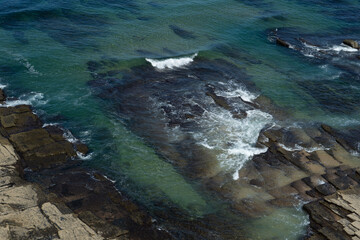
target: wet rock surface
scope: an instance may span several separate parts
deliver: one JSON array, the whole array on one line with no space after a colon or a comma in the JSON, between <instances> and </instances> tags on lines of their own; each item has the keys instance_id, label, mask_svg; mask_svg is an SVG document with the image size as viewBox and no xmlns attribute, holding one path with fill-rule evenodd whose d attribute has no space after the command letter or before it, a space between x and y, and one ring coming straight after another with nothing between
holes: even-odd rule
<instances>
[{"instance_id":1,"label":"wet rock surface","mask_svg":"<svg viewBox=\"0 0 360 240\"><path fill-rule=\"evenodd\" d=\"M87 147L78 142L74 145L66 140L63 132L59 127L53 126L44 127L41 121L32 111L31 107L26 105L21 105L12 107L0 106L0 203L0 239L171 239L171 236L164 231L157 230L148 214L116 190L112 182L100 174L81 167L81 161L76 159L76 149L84 154L88 151Z\"/></svg>"},{"instance_id":2,"label":"wet rock surface","mask_svg":"<svg viewBox=\"0 0 360 240\"><path fill-rule=\"evenodd\" d=\"M350 129L346 132L341 132L325 125L290 127L285 128L265 125L258 138L256 145L259 149L265 149L262 153L254 155L238 172L238 178L235 179L221 168L216 155L212 154L210 148L199 146L193 138L185 133L183 138L177 131L180 140L172 146L167 145L171 140L167 131L174 128L180 129L184 133L202 131L200 123L205 118L207 113L213 111L217 113L229 112L229 118L246 119L249 112L259 109L271 113L278 119L286 119L285 114L263 95L252 101L245 100L238 96L224 93L230 91L222 86L216 79L224 79L228 82L234 81L231 74L236 74L238 82L251 89L252 85L248 83L248 76L239 68L220 60L209 61L196 58L189 67L167 71L156 71L151 66L145 65L135 67L122 78L114 78L101 71L93 71L93 79L89 84L97 95L103 99L114 101L113 106L116 111L130 119L128 126L158 148L159 153L171 160L173 164L180 167L186 175L201 182L207 190L228 201L234 211L252 219L270 214L280 208L301 206L306 202L318 201L339 191L359 186L360 180L357 170L360 166L359 157L355 154L360 135L356 129ZM89 67L90 72L97 64L91 63ZM139 106L138 102L146 103ZM301 49L295 45L297 51ZM290 40L287 44L293 44Z\"/></svg>"},{"instance_id":3,"label":"wet rock surface","mask_svg":"<svg viewBox=\"0 0 360 240\"><path fill-rule=\"evenodd\" d=\"M351 47L356 49L360 49L358 42L354 41L356 40L349 39L347 39L343 41L343 43Z\"/></svg>"}]
</instances>

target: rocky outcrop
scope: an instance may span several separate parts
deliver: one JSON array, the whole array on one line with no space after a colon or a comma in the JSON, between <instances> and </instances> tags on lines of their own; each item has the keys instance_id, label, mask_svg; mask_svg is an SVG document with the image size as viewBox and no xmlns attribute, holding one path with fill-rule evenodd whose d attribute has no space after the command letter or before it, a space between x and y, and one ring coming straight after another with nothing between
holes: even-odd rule
<instances>
[{"instance_id":1,"label":"rocky outcrop","mask_svg":"<svg viewBox=\"0 0 360 240\"><path fill-rule=\"evenodd\" d=\"M0 91L0 103L3 103L6 99L6 97L4 92L1 88Z\"/></svg>"},{"instance_id":2,"label":"rocky outcrop","mask_svg":"<svg viewBox=\"0 0 360 240\"><path fill-rule=\"evenodd\" d=\"M233 208L250 217L258 217L271 212L278 207L290 207L296 205L300 206L305 202L317 201L342 190L357 187L360 183L360 177L358 169L360 165L359 158L351 153L351 147L347 148L350 144L346 141L346 137L330 127L323 124L322 128L296 128L278 129L274 128L263 131L259 136L258 145L268 147L267 152L254 156L239 172L239 179L235 181L228 181L220 187L216 183L218 175L211 179L212 187L223 196L234 200Z\"/></svg>"},{"instance_id":3,"label":"rocky outcrop","mask_svg":"<svg viewBox=\"0 0 360 240\"><path fill-rule=\"evenodd\" d=\"M20 105L13 107L0 106L0 239L171 239L170 235L163 231L157 230L148 214L116 190L112 182L100 174L81 167L81 160L76 160L77 156L76 150L85 155L89 149L83 144L78 142L73 144L66 140L63 132L59 127L53 126L44 127L41 121L32 111L31 107L26 105Z\"/></svg>"},{"instance_id":4,"label":"rocky outcrop","mask_svg":"<svg viewBox=\"0 0 360 240\"><path fill-rule=\"evenodd\" d=\"M289 48L290 46L290 44L283 40L279 38L276 38L276 44L277 44L284 47Z\"/></svg>"},{"instance_id":5,"label":"rocky outcrop","mask_svg":"<svg viewBox=\"0 0 360 240\"><path fill-rule=\"evenodd\" d=\"M97 233L77 217L64 205L59 208L53 203L49 202L48 198L41 190L38 186L29 183L25 181L20 177L18 164L20 159L9 140L0 135L0 202L1 206L0 211L0 238L3 239L103 239L103 237Z\"/></svg>"},{"instance_id":6,"label":"rocky outcrop","mask_svg":"<svg viewBox=\"0 0 360 240\"><path fill-rule=\"evenodd\" d=\"M306 204L304 208L310 215L311 228L312 230L308 239L329 239L334 240L347 239L356 240L360 239L360 197L359 199L360 191L360 187L355 187L344 190L340 190L333 194L325 197L323 199Z\"/></svg>"},{"instance_id":7,"label":"rocky outcrop","mask_svg":"<svg viewBox=\"0 0 360 240\"><path fill-rule=\"evenodd\" d=\"M360 49L360 47L358 43L359 42L354 41L356 40L348 39L347 39L343 40L343 42L344 44L356 49Z\"/></svg>"}]
</instances>

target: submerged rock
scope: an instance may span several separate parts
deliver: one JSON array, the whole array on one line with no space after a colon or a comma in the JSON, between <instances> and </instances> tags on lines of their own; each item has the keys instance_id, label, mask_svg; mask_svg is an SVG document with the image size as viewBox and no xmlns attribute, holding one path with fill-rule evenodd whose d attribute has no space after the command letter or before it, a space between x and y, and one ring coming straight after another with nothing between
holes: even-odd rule
<instances>
[{"instance_id":1,"label":"submerged rock","mask_svg":"<svg viewBox=\"0 0 360 240\"><path fill-rule=\"evenodd\" d=\"M154 227L151 217L138 206L117 191L113 183L102 175L79 166L81 162L69 159L76 158L75 146L64 138L64 132L60 128L50 125L43 127L41 121L32 111L30 106L23 105L12 107L0 107L0 177L1 189L0 194L1 214L0 239L7 239L97 239L173 239L168 233ZM86 153L87 147L81 143L77 143L76 150ZM20 176L24 176L30 183L23 180Z\"/></svg>"},{"instance_id":2,"label":"submerged rock","mask_svg":"<svg viewBox=\"0 0 360 240\"><path fill-rule=\"evenodd\" d=\"M169 25L169 28L177 35L182 38L187 39L194 39L196 38L194 34L191 32L187 31L183 29L178 26L174 25Z\"/></svg>"},{"instance_id":3,"label":"submerged rock","mask_svg":"<svg viewBox=\"0 0 360 240\"><path fill-rule=\"evenodd\" d=\"M287 42L279 38L276 38L276 43L281 46L288 48L290 47L290 44Z\"/></svg>"}]
</instances>

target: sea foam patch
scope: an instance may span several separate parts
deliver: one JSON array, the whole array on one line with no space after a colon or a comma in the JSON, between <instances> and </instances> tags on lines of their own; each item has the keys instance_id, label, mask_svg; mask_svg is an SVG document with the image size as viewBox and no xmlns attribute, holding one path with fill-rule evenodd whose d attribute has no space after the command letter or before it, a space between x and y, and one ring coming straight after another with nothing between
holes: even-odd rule
<instances>
[{"instance_id":1,"label":"sea foam patch","mask_svg":"<svg viewBox=\"0 0 360 240\"><path fill-rule=\"evenodd\" d=\"M189 64L194 61L194 59L197 55L197 53L194 54L190 56L178 58L157 59L154 59L146 58L146 62L147 61L155 68L161 70L169 69L180 68L185 66Z\"/></svg>"},{"instance_id":2,"label":"sea foam patch","mask_svg":"<svg viewBox=\"0 0 360 240\"><path fill-rule=\"evenodd\" d=\"M206 131L194 134L195 139L197 139L198 143L207 148L217 152L217 158L220 163L221 167L225 170L233 173L233 179L236 180L239 178L238 172L248 160L249 160L255 155L266 152L267 148L260 148L255 146L260 132L266 125L272 122L272 116L259 110L251 110L247 111L247 117L243 119L236 119L232 117L231 113L222 109L218 109L217 111L206 112L206 117L200 120L201 124Z\"/></svg>"},{"instance_id":3,"label":"sea foam patch","mask_svg":"<svg viewBox=\"0 0 360 240\"><path fill-rule=\"evenodd\" d=\"M47 100L44 100L44 94L42 93L31 92L30 94L26 94L19 97L19 99L13 100L9 100L5 102L2 106L9 107L11 107L19 105L32 105L34 106L39 105L43 105L47 103Z\"/></svg>"}]
</instances>

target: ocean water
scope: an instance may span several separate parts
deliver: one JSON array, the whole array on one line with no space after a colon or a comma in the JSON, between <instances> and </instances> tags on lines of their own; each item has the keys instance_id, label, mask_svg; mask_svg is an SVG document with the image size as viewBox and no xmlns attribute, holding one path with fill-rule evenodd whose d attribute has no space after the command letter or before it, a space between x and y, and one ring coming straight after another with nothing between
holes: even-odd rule
<instances>
[{"instance_id":1,"label":"ocean water","mask_svg":"<svg viewBox=\"0 0 360 240\"><path fill-rule=\"evenodd\" d=\"M360 67L359 52L342 44L342 39L351 38L360 41L360 2L356 0L331 1L295 0L231 0L144 1L140 0L66 0L59 1L26 0L0 0L0 83L11 98L7 105L30 103L46 123L59 125L69 130L73 136L89 145L91 153L84 157L86 166L99 170L115 181L118 188L150 213L162 229L169 231L178 239L300 239L306 232L307 217L298 206L277 209L272 213L251 219L232 211L230 199L224 199L206 188L205 180L222 173L238 179L237 173L252 156L267 150L255 146L261 129L274 125L315 125L321 122L341 129L354 128L360 125ZM284 119L264 109L252 109L237 99L252 102L259 96L265 96L290 116ZM231 99L231 111L218 107L206 93L210 91ZM291 50L274 44L277 36L291 43ZM246 118L234 117L245 112Z\"/></svg>"}]
</instances>

